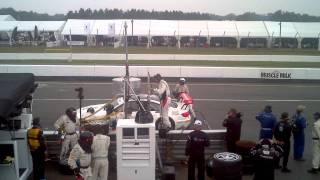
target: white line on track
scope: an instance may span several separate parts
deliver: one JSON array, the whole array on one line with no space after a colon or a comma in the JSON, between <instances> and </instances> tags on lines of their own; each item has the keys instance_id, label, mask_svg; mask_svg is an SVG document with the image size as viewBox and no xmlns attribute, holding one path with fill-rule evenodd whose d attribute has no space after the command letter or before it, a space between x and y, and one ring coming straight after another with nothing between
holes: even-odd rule
<instances>
[{"instance_id":1,"label":"white line on track","mask_svg":"<svg viewBox=\"0 0 320 180\"><path fill-rule=\"evenodd\" d=\"M292 100L282 99L284 100L278 99L193 99L196 101L222 102L320 102L320 99L306 100ZM80 99L57 99L35 98L34 101L77 101ZM112 99L84 99L84 101L109 101Z\"/></svg>"},{"instance_id":2,"label":"white line on track","mask_svg":"<svg viewBox=\"0 0 320 180\"><path fill-rule=\"evenodd\" d=\"M32 100L37 101L79 101L79 99L50 99L42 98L44 99L40 98L35 98ZM82 99L85 101L109 101L112 99Z\"/></svg>"},{"instance_id":3,"label":"white line on track","mask_svg":"<svg viewBox=\"0 0 320 180\"><path fill-rule=\"evenodd\" d=\"M50 82L38 81L39 84L48 84L52 85L50 84L55 85L111 85L114 83L108 82L103 83L105 82Z\"/></svg>"},{"instance_id":4,"label":"white line on track","mask_svg":"<svg viewBox=\"0 0 320 180\"><path fill-rule=\"evenodd\" d=\"M260 84L236 83L217 83L219 84L213 83L188 83L189 86L226 86L245 87L295 87L299 88L304 87L316 88L320 88L320 85L313 85L309 84L305 85L297 85L291 84L293 85L287 84ZM39 84L54 85L111 85L114 83L108 82L65 82L45 82L39 81ZM169 85L175 85L175 83L169 83ZM144 84L148 84L146 83L141 83Z\"/></svg>"}]
</instances>

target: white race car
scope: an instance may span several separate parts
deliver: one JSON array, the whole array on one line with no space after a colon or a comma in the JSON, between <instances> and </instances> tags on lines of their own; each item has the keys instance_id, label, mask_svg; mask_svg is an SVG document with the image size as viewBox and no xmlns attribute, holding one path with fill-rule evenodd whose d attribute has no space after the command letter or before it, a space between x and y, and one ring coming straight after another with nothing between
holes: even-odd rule
<instances>
[{"instance_id":1,"label":"white race car","mask_svg":"<svg viewBox=\"0 0 320 180\"><path fill-rule=\"evenodd\" d=\"M82 123L86 125L87 124L95 125L96 124L107 124L107 123L111 124L112 128L115 128L115 124L114 120L124 118L124 111L123 113L124 105L124 99L123 96L115 97L111 102L104 104L91 105L81 108L82 114ZM190 106L183 102L172 100L169 109L169 119L171 123L171 129L186 129L189 125L192 119L191 115L189 111ZM159 97L155 95L150 95L150 110L154 120L157 129L159 127L160 119L160 106ZM135 97L131 95L127 106L130 118L135 118L136 113L138 112L140 108L138 103ZM142 105L146 108L148 101L148 97L145 93L138 96ZM80 116L80 111L78 108L77 113L78 119ZM111 105L112 109L107 109ZM88 110L92 112L87 112Z\"/></svg>"}]
</instances>

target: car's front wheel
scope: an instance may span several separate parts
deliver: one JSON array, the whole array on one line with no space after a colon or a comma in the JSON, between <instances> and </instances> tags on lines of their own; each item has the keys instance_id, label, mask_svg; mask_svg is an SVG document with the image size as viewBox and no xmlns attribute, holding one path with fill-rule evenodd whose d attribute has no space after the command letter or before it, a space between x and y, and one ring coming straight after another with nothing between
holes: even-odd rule
<instances>
[{"instance_id":1,"label":"car's front wheel","mask_svg":"<svg viewBox=\"0 0 320 180\"><path fill-rule=\"evenodd\" d=\"M156 130L160 130L159 129L161 126L160 122L161 124L161 118L158 118L155 123ZM173 119L171 118L169 118L170 124L171 122L171 126L170 130L175 130L175 123Z\"/></svg>"}]
</instances>

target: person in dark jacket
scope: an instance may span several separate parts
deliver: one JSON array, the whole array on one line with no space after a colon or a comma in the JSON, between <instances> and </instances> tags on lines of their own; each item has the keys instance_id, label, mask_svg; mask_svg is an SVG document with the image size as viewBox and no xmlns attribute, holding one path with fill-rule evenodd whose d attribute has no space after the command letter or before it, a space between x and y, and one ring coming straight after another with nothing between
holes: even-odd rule
<instances>
[{"instance_id":1,"label":"person in dark jacket","mask_svg":"<svg viewBox=\"0 0 320 180\"><path fill-rule=\"evenodd\" d=\"M250 153L252 156L254 160L254 179L252 180L274 180L275 178L274 172L275 168L274 167L275 161L280 158L280 157L282 153L282 148L271 140L272 139L262 139L255 147L251 149Z\"/></svg>"},{"instance_id":2,"label":"person in dark jacket","mask_svg":"<svg viewBox=\"0 0 320 180\"><path fill-rule=\"evenodd\" d=\"M198 180L205 180L205 159L204 155L205 147L207 147L210 145L208 137L206 133L202 131L201 132L202 122L199 120L195 120L194 125L195 130L191 132L188 136L185 152L186 156L188 156L188 180L195 180L195 169L197 165L198 171Z\"/></svg>"},{"instance_id":3,"label":"person in dark jacket","mask_svg":"<svg viewBox=\"0 0 320 180\"><path fill-rule=\"evenodd\" d=\"M27 131L27 135L28 143L32 158L33 164L33 179L36 180L44 180L45 178L45 156L46 148L45 141L43 136L43 132L40 126L40 118L35 118L34 117L32 125L34 126Z\"/></svg>"},{"instance_id":4,"label":"person in dark jacket","mask_svg":"<svg viewBox=\"0 0 320 180\"><path fill-rule=\"evenodd\" d=\"M278 144L282 146L283 150L283 155L282 172L289 173L287 172L291 172L291 170L287 168L288 160L290 152L290 140L292 132L292 129L289 120L289 114L286 112L285 112L281 114L281 119L277 124L274 130L274 136ZM280 167L279 164L280 158L275 166Z\"/></svg>"},{"instance_id":5,"label":"person in dark jacket","mask_svg":"<svg viewBox=\"0 0 320 180\"><path fill-rule=\"evenodd\" d=\"M263 138L272 139L273 137L273 130L277 122L277 121L276 117L272 114L272 108L270 105L266 105L268 106L265 106L264 111L260 113L256 116L256 119L260 122L261 126L260 135L260 139L265 139Z\"/></svg>"},{"instance_id":6,"label":"person in dark jacket","mask_svg":"<svg viewBox=\"0 0 320 180\"><path fill-rule=\"evenodd\" d=\"M305 108L305 106L301 105L300 104L297 108L296 113L293 117L293 124L292 122L293 129L294 147L294 160L299 161L305 161L305 159L303 157L305 142L305 136L304 129L306 128L307 124L305 117L302 115Z\"/></svg>"},{"instance_id":7,"label":"person in dark jacket","mask_svg":"<svg viewBox=\"0 0 320 180\"><path fill-rule=\"evenodd\" d=\"M227 151L232 152L236 152L236 142L240 140L241 132L241 127L242 123L241 116L242 116L240 112L239 114L237 111L238 110L231 108L227 114L227 118L223 121L223 126L227 128L226 136L227 150Z\"/></svg>"}]
</instances>

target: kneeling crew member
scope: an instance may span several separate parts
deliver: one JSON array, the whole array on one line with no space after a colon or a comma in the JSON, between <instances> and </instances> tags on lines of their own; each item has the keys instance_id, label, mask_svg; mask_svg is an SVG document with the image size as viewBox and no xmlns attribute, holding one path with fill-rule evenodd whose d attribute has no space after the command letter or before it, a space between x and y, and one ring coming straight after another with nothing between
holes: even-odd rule
<instances>
[{"instance_id":1,"label":"kneeling crew member","mask_svg":"<svg viewBox=\"0 0 320 180\"><path fill-rule=\"evenodd\" d=\"M91 132L87 131L83 131L80 135L78 142L73 148L70 153L69 159L68 160L68 164L73 171L76 176L76 177L80 177L84 179L85 180L92 180L92 170L90 166L91 164L91 155L92 151L91 148L93 139L93 135Z\"/></svg>"},{"instance_id":2,"label":"kneeling crew member","mask_svg":"<svg viewBox=\"0 0 320 180\"><path fill-rule=\"evenodd\" d=\"M275 168L274 167L275 161L281 157L282 151L281 147L272 142L272 140L268 139L263 139L253 148L252 148L250 152L253 157L255 161L254 174L254 179L252 180L274 180L275 178L274 172Z\"/></svg>"}]
</instances>

